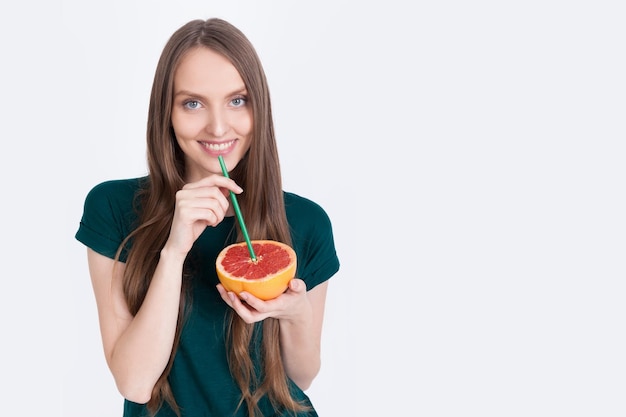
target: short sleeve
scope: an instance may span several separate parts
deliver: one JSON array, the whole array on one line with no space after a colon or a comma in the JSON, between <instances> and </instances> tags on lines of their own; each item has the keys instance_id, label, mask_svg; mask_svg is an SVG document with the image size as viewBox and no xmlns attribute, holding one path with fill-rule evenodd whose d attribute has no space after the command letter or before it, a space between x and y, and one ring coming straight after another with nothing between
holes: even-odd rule
<instances>
[{"instance_id":1,"label":"short sleeve","mask_svg":"<svg viewBox=\"0 0 626 417\"><path fill-rule=\"evenodd\" d=\"M128 180L114 180L98 184L90 190L85 199L83 213L75 238L86 246L107 257L114 259L118 249L123 241L127 237L136 221L136 215L133 209L133 201L136 189ZM120 254L120 261L126 261L126 250Z\"/></svg>"},{"instance_id":2,"label":"short sleeve","mask_svg":"<svg viewBox=\"0 0 626 417\"><path fill-rule=\"evenodd\" d=\"M340 269L340 263L336 250L331 220L323 208L313 201L291 194L291 198L286 201L287 218L290 223L293 245L298 257L297 277L305 281L309 290L332 277Z\"/></svg>"}]
</instances>

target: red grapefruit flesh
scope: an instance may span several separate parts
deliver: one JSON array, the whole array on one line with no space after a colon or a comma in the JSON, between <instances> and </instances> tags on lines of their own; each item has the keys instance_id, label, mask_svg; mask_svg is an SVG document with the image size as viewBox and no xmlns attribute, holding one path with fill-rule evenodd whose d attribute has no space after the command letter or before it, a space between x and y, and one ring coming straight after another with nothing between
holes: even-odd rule
<instances>
[{"instance_id":1,"label":"red grapefruit flesh","mask_svg":"<svg viewBox=\"0 0 626 417\"><path fill-rule=\"evenodd\" d=\"M238 294L245 291L263 300L273 299L283 293L287 288L289 281L295 276L297 261L295 251L289 246L281 242L269 240L253 240L251 242L257 261L252 261L246 242L240 242L228 246L221 251L216 260L216 269L219 280L225 288Z\"/></svg>"}]
</instances>

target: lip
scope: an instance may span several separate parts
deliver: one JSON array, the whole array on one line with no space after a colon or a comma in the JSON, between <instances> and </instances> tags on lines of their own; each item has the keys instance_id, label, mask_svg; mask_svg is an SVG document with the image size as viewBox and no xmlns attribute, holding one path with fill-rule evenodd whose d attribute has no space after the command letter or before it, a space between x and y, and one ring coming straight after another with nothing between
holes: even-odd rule
<instances>
[{"instance_id":1,"label":"lip","mask_svg":"<svg viewBox=\"0 0 626 417\"><path fill-rule=\"evenodd\" d=\"M238 139L232 139L225 141L198 141L203 151L213 156L225 155L231 152L234 148Z\"/></svg>"}]
</instances>

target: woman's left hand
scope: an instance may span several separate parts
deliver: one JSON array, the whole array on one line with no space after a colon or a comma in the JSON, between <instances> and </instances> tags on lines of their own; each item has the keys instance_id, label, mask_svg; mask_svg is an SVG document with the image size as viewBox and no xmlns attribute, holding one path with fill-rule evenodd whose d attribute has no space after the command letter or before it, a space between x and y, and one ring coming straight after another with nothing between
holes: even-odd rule
<instances>
[{"instance_id":1,"label":"woman's left hand","mask_svg":"<svg viewBox=\"0 0 626 417\"><path fill-rule=\"evenodd\" d=\"M281 295L273 299L265 301L258 298L247 292L243 292L238 296L233 292L228 292L220 283L216 286L223 300L247 323L252 323L261 321L269 317L280 319L294 320L298 317L304 314L310 314L311 307L307 298L306 284L303 280L295 278L289 282L288 289Z\"/></svg>"}]
</instances>

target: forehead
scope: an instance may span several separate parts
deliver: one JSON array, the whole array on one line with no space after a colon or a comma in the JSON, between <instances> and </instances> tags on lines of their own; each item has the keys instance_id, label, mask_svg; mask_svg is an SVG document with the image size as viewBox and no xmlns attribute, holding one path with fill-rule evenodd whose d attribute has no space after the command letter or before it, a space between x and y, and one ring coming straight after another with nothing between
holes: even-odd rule
<instances>
[{"instance_id":1,"label":"forehead","mask_svg":"<svg viewBox=\"0 0 626 417\"><path fill-rule=\"evenodd\" d=\"M174 74L174 84L175 90L183 89L194 91L198 89L203 90L209 89L213 91L225 90L232 91L233 88L239 88L244 87L244 83L239 73L232 63L224 56L211 49L204 47L197 47L188 51L182 58Z\"/></svg>"}]
</instances>

